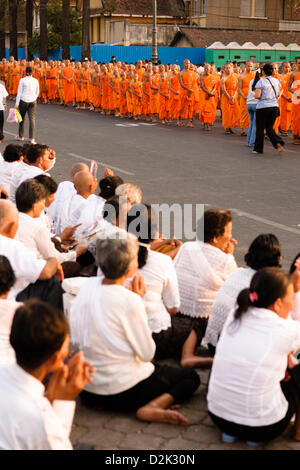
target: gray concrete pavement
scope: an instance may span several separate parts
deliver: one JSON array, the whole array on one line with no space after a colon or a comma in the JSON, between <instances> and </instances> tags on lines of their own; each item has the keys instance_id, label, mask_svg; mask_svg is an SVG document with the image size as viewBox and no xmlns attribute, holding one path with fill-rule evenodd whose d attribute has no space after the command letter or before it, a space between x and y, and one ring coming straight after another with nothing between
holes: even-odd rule
<instances>
[{"instance_id":1,"label":"gray concrete pavement","mask_svg":"<svg viewBox=\"0 0 300 470\"><path fill-rule=\"evenodd\" d=\"M132 121L103 116L87 111L77 111L65 107L39 105L37 115L37 141L49 144L57 151L57 163L51 174L58 182L66 179L73 164L79 161L94 159L103 167L107 165L119 169L114 171L126 181L133 182L142 186L145 202L158 203L205 204L232 209L234 214L233 232L239 243L236 252L238 262L242 264L244 255L252 239L260 233L272 232L277 235L281 243L284 258L283 265L287 268L294 257L300 250L299 178L300 160L299 147L292 145L291 137L287 138L286 152L279 154L266 142L265 155L253 156L239 130L235 129L235 135L227 136L218 121L211 133L204 132L197 121L194 129L157 125L136 124ZM189 427L178 427L165 424L143 423L136 420L133 414L120 415L103 411L91 411L78 402L71 438L73 443L83 442L95 445L97 449L144 449L187 450L250 449L245 443L239 442L229 445L221 442L219 432L208 417L205 398L207 385L208 372L199 370L201 385L194 397L182 407L182 413L192 421ZM274 449L300 449L300 444L291 440L291 426L282 438L259 448ZM7 143L14 142L13 137L17 131L17 125L5 125L5 140L0 146L0 153Z\"/></svg>"}]
</instances>

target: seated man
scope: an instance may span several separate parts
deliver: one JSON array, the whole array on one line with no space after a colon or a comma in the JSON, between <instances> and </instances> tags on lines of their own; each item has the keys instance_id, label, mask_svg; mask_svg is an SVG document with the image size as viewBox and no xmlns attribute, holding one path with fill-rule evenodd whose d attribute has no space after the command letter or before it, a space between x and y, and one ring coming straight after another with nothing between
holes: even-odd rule
<instances>
[{"instance_id":1,"label":"seated man","mask_svg":"<svg viewBox=\"0 0 300 470\"><path fill-rule=\"evenodd\" d=\"M16 354L16 363L3 366L0 371L0 449L7 450L73 450L69 437L71 429L75 407L75 399L78 394L91 379L90 373L94 372L90 363L84 362L83 354L79 353L69 361L67 366L64 362L69 352L69 329L67 319L62 313L46 303L33 299L17 309L13 319L10 336L10 343ZM45 394L45 387L42 383L48 373L53 373Z\"/></svg>"},{"instance_id":2,"label":"seated man","mask_svg":"<svg viewBox=\"0 0 300 470\"><path fill-rule=\"evenodd\" d=\"M62 291L59 280L63 280L63 273L62 268L57 259L52 257L47 260L43 260L39 259L21 243L14 239L18 228L18 212L14 204L6 200L0 200L0 255L4 255L8 258L13 269L17 280L15 284L11 290L8 298L22 301L32 297L36 297L48 302L57 307L62 309Z\"/></svg>"},{"instance_id":3,"label":"seated man","mask_svg":"<svg viewBox=\"0 0 300 470\"><path fill-rule=\"evenodd\" d=\"M21 183L27 179L32 178L49 170L54 167L55 159L55 154L47 145L43 145L37 144L38 145L33 145L27 150L26 155L26 162L22 161L17 167L11 180L10 189L10 199L15 203L15 194L18 187Z\"/></svg>"},{"instance_id":4,"label":"seated man","mask_svg":"<svg viewBox=\"0 0 300 470\"><path fill-rule=\"evenodd\" d=\"M10 185L12 177L19 163L23 158L23 151L21 146L11 144L6 146L3 155L4 161L0 165L0 186L9 194L10 189Z\"/></svg>"}]
</instances>

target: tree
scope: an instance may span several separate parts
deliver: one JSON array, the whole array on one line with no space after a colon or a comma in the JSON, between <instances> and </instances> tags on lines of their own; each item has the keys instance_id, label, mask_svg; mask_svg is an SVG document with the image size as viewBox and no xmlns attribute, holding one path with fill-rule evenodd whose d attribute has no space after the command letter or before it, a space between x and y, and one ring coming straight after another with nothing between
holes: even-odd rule
<instances>
[{"instance_id":1,"label":"tree","mask_svg":"<svg viewBox=\"0 0 300 470\"><path fill-rule=\"evenodd\" d=\"M0 60L3 58L5 58L5 22L6 4L6 0L0 0Z\"/></svg>"},{"instance_id":2,"label":"tree","mask_svg":"<svg viewBox=\"0 0 300 470\"><path fill-rule=\"evenodd\" d=\"M90 0L83 0L82 17L82 61L86 58L90 59L90 36L89 32L90 14Z\"/></svg>"},{"instance_id":3,"label":"tree","mask_svg":"<svg viewBox=\"0 0 300 470\"><path fill-rule=\"evenodd\" d=\"M48 56L48 39L47 18L47 6L48 0L40 0L40 5L39 9L40 15L40 59L43 60L47 60Z\"/></svg>"},{"instance_id":4,"label":"tree","mask_svg":"<svg viewBox=\"0 0 300 470\"><path fill-rule=\"evenodd\" d=\"M26 24L27 44L27 57L29 60L33 57L32 56L29 49L30 40L32 39L33 29L33 0L26 0Z\"/></svg>"},{"instance_id":5,"label":"tree","mask_svg":"<svg viewBox=\"0 0 300 470\"><path fill-rule=\"evenodd\" d=\"M70 59L70 0L62 0L62 58L63 60Z\"/></svg>"},{"instance_id":6,"label":"tree","mask_svg":"<svg viewBox=\"0 0 300 470\"><path fill-rule=\"evenodd\" d=\"M19 0L9 0L9 21L10 43L10 55L15 57L15 59L18 59L18 6Z\"/></svg>"}]
</instances>

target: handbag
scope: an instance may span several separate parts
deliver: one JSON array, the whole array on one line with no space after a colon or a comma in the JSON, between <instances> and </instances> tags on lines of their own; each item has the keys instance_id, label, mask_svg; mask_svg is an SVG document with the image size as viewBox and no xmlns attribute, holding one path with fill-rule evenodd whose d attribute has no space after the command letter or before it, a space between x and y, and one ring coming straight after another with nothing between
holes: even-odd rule
<instances>
[{"instance_id":1,"label":"handbag","mask_svg":"<svg viewBox=\"0 0 300 470\"><path fill-rule=\"evenodd\" d=\"M277 95L274 87L272 83L268 78L267 76L266 78L271 85L273 89L276 99L278 100L278 96ZM276 118L279 117L280 117L280 109L278 105L276 112Z\"/></svg>"},{"instance_id":2,"label":"handbag","mask_svg":"<svg viewBox=\"0 0 300 470\"><path fill-rule=\"evenodd\" d=\"M6 121L8 123L17 123L19 122L16 114L16 110L15 108L11 108L9 111L9 114Z\"/></svg>"}]
</instances>

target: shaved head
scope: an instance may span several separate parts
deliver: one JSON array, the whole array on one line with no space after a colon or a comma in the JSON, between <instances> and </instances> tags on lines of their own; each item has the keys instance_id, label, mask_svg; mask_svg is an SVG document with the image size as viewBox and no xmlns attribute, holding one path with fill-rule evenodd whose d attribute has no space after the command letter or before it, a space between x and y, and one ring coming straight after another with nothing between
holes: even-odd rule
<instances>
[{"instance_id":1,"label":"shaved head","mask_svg":"<svg viewBox=\"0 0 300 470\"><path fill-rule=\"evenodd\" d=\"M90 172L84 171L80 171L75 174L74 179L74 186L78 194L84 196L88 194L92 194L96 188L97 182L96 180Z\"/></svg>"},{"instance_id":2,"label":"shaved head","mask_svg":"<svg viewBox=\"0 0 300 470\"><path fill-rule=\"evenodd\" d=\"M71 171L70 176L73 179L75 175L75 174L82 171L89 172L89 168L87 164L83 163L78 163L73 166Z\"/></svg>"}]
</instances>

